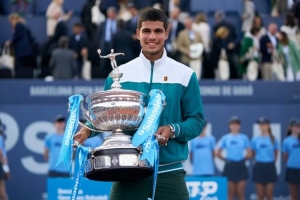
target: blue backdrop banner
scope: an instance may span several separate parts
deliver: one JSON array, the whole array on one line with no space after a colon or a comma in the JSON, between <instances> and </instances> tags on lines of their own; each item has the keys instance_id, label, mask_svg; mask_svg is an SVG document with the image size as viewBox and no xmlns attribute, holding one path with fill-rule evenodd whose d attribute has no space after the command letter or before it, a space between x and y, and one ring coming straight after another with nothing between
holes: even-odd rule
<instances>
[{"instance_id":1,"label":"blue backdrop banner","mask_svg":"<svg viewBox=\"0 0 300 200\"><path fill-rule=\"evenodd\" d=\"M227 182L226 178L220 177L205 177L207 178L200 177L186 176L186 182L190 196L190 200L219 200L226 199L227 195ZM112 183L108 182L98 182L89 180L84 178L79 189L77 200L109 200L109 196L110 190ZM71 189L73 185L73 180L66 178L49 178L47 182L48 200L67 200L71 199Z\"/></svg>"},{"instance_id":2,"label":"blue backdrop banner","mask_svg":"<svg viewBox=\"0 0 300 200\"><path fill-rule=\"evenodd\" d=\"M84 97L92 93L103 90L104 81L102 80L88 82L84 81L63 81L47 82L35 80L25 81L11 81L0 81L0 118L4 126L4 130L6 135L5 143L8 154L9 164L11 172L11 179L7 181L7 191L10 199L39 200L44 200L47 196L47 181L48 163L44 159L43 155L44 151L44 139L46 135L54 132L53 120L56 115L61 114L68 117L68 97L74 94L80 94ZM299 83L255 82L229 82L201 81L200 84L203 102L205 118L208 122L207 132L215 137L217 142L228 130L228 120L233 115L238 115L242 123L241 131L247 135L250 139L255 135L259 134L259 130L255 122L259 116L263 116L268 117L271 121L272 130L274 135L281 144L286 134L287 125L291 116L300 117L300 90ZM288 187L284 180L285 166L279 153L276 165L278 177L278 181L275 186L275 199L288 200ZM246 199L251 200L256 200L255 189L254 185L249 177L246 188ZM215 175L220 176L225 163L218 159L214 159ZM193 166L188 159L184 164L187 173L191 174ZM248 161L247 164L250 175L252 174L252 161ZM206 186L200 183L200 192ZM198 192L191 192L191 194L198 194ZM197 196L193 199L199 199Z\"/></svg>"}]
</instances>

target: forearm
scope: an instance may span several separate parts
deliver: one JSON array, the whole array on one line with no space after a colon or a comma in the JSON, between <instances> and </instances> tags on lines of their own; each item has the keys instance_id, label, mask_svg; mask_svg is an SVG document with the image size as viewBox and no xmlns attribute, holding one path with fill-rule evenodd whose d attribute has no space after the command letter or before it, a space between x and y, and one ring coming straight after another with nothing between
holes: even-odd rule
<instances>
[{"instance_id":1,"label":"forearm","mask_svg":"<svg viewBox=\"0 0 300 200\"><path fill-rule=\"evenodd\" d=\"M189 83L185 91L181 100L183 121L181 122L174 123L173 125L175 129L175 139L180 142L187 142L198 136L202 131L205 124L201 98L199 84L195 73L193 72L190 79Z\"/></svg>"}]
</instances>

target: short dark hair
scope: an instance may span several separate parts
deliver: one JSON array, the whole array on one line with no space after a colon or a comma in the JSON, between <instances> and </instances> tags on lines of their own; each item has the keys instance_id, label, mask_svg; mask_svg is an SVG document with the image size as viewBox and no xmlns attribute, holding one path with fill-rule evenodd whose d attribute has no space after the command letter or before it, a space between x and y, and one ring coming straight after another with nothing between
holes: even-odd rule
<instances>
[{"instance_id":1,"label":"short dark hair","mask_svg":"<svg viewBox=\"0 0 300 200\"><path fill-rule=\"evenodd\" d=\"M77 22L73 24L73 27L79 27L80 28L84 26L79 22Z\"/></svg>"},{"instance_id":2,"label":"short dark hair","mask_svg":"<svg viewBox=\"0 0 300 200\"><path fill-rule=\"evenodd\" d=\"M65 36L61 36L59 39L58 46L61 48L68 48L69 46L69 38Z\"/></svg>"},{"instance_id":3,"label":"short dark hair","mask_svg":"<svg viewBox=\"0 0 300 200\"><path fill-rule=\"evenodd\" d=\"M138 24L138 29L141 29L142 25L142 22L149 21L158 21L163 22L164 29L167 30L168 26L168 18L164 12L158 9L152 8L147 8L143 10L142 10L139 17Z\"/></svg>"}]
</instances>

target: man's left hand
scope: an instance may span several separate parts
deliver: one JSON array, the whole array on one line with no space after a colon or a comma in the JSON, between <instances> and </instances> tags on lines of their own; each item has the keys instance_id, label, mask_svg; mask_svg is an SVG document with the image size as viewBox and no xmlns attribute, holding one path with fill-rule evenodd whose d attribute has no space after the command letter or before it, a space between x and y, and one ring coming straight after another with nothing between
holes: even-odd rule
<instances>
[{"instance_id":1,"label":"man's left hand","mask_svg":"<svg viewBox=\"0 0 300 200\"><path fill-rule=\"evenodd\" d=\"M157 138L159 145L162 145L167 146L167 143L171 135L171 131L170 127L166 126L163 126L159 127L156 133L155 134L155 135Z\"/></svg>"}]
</instances>

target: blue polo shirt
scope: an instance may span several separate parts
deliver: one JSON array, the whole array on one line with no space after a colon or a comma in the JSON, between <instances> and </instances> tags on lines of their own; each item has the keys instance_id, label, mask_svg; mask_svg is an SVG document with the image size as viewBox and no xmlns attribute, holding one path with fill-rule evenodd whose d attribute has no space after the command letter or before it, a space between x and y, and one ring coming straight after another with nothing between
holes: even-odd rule
<instances>
[{"instance_id":1,"label":"blue polo shirt","mask_svg":"<svg viewBox=\"0 0 300 200\"><path fill-rule=\"evenodd\" d=\"M288 155L287 167L291 168L300 169L300 143L298 138L291 135L284 139L282 148L282 152L287 153Z\"/></svg>"},{"instance_id":2,"label":"blue polo shirt","mask_svg":"<svg viewBox=\"0 0 300 200\"><path fill-rule=\"evenodd\" d=\"M214 174L213 153L213 149L214 151L216 140L215 142L215 137L211 136L206 136L204 137L198 137L192 140L191 143L191 148L190 150L193 154L193 175L212 175Z\"/></svg>"},{"instance_id":3,"label":"blue polo shirt","mask_svg":"<svg viewBox=\"0 0 300 200\"><path fill-rule=\"evenodd\" d=\"M226 150L226 159L228 160L237 162L242 160L245 159L244 151L250 147L250 143L248 137L244 134L240 133L236 134L233 134L229 133L225 135L220 139L219 148L222 149Z\"/></svg>"},{"instance_id":4,"label":"blue polo shirt","mask_svg":"<svg viewBox=\"0 0 300 200\"><path fill-rule=\"evenodd\" d=\"M278 150L278 141L275 139L273 143L272 140L270 136L264 136L260 135L252 139L251 144L251 148L255 153L255 159L256 161L265 163L270 162L274 162L275 160L275 156L274 151L277 150Z\"/></svg>"},{"instance_id":5,"label":"blue polo shirt","mask_svg":"<svg viewBox=\"0 0 300 200\"><path fill-rule=\"evenodd\" d=\"M54 171L62 173L67 173L69 172L67 168L66 169L63 162L62 162L57 166L56 167L56 163L58 159L63 140L64 135L63 134L59 134L53 133L55 134L48 134L45 139L45 148L47 148L49 152L49 161L48 159L49 165L49 169L50 171Z\"/></svg>"},{"instance_id":6,"label":"blue polo shirt","mask_svg":"<svg viewBox=\"0 0 300 200\"><path fill-rule=\"evenodd\" d=\"M1 150L4 157L6 158L7 154L6 156L6 151L5 146L4 139L2 135L0 135L0 150Z\"/></svg>"}]
</instances>

